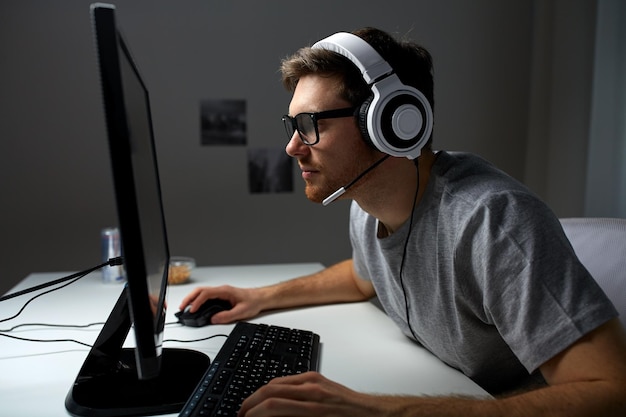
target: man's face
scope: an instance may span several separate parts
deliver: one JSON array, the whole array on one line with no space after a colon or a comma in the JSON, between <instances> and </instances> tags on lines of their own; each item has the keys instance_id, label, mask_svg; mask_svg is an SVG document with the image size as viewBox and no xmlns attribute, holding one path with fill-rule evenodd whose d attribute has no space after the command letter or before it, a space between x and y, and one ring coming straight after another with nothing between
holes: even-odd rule
<instances>
[{"instance_id":1,"label":"man's face","mask_svg":"<svg viewBox=\"0 0 626 417\"><path fill-rule=\"evenodd\" d=\"M363 141L355 117L350 117L318 120L319 142L312 146L305 145L300 139L296 131L286 146L286 152L292 157L296 158L302 171L302 177L306 183L305 193L311 201L320 203L331 194L354 179L377 159L376 153ZM325 77L314 75L308 75L300 79L294 92L289 108L289 115L293 117L300 113L307 112L318 112L346 108L352 105L337 95L339 79L332 77Z\"/></svg>"}]
</instances>

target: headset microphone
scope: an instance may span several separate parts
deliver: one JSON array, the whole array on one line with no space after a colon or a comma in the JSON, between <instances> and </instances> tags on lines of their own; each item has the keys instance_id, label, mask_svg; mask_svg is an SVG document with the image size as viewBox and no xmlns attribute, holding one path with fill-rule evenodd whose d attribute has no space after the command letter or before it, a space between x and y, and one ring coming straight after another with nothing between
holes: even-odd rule
<instances>
[{"instance_id":1,"label":"headset microphone","mask_svg":"<svg viewBox=\"0 0 626 417\"><path fill-rule=\"evenodd\" d=\"M322 201L322 205L326 206L334 201L346 192L346 190L356 183L359 180L387 159L391 155L385 155L365 170L349 183L346 185L340 188L333 193Z\"/></svg>"}]
</instances>

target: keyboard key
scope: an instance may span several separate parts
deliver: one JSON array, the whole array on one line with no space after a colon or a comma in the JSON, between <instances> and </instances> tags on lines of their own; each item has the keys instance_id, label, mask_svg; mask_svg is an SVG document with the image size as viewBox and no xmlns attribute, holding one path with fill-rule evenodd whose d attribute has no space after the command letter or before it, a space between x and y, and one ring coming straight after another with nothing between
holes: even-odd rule
<instances>
[{"instance_id":1,"label":"keyboard key","mask_svg":"<svg viewBox=\"0 0 626 417\"><path fill-rule=\"evenodd\" d=\"M320 339L318 335L310 331L260 324L241 322L236 325L179 415L187 417L200 416L236 416L243 400L274 378L317 370L319 357Z\"/></svg>"}]
</instances>

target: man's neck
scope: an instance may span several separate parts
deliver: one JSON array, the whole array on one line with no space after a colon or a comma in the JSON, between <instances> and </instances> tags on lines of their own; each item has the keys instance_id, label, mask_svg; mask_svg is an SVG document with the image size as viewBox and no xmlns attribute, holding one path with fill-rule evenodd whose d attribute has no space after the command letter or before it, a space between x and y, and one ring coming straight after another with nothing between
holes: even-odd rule
<instances>
[{"instance_id":1,"label":"man's neck","mask_svg":"<svg viewBox=\"0 0 626 417\"><path fill-rule=\"evenodd\" d=\"M407 221L415 204L419 203L426 189L430 176L430 172L437 156L430 150L424 150L417 160L417 170L414 161L398 159L392 162L395 163L384 177L380 178L376 190L370 188L367 196L356 199L360 206L367 212L378 219L381 224L379 232L379 236L383 237L391 234ZM419 177L419 187L416 185Z\"/></svg>"}]
</instances>

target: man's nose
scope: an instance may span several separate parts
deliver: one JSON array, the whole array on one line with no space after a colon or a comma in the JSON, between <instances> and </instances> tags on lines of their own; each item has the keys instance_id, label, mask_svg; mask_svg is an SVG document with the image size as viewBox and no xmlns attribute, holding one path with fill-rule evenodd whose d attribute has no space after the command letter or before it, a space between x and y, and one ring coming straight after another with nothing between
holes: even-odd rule
<instances>
[{"instance_id":1,"label":"man's nose","mask_svg":"<svg viewBox=\"0 0 626 417\"><path fill-rule=\"evenodd\" d=\"M309 151L309 146L305 145L300 138L298 132L294 131L293 135L287 144L285 150L288 155L292 157L296 157L305 153Z\"/></svg>"}]
</instances>

